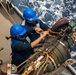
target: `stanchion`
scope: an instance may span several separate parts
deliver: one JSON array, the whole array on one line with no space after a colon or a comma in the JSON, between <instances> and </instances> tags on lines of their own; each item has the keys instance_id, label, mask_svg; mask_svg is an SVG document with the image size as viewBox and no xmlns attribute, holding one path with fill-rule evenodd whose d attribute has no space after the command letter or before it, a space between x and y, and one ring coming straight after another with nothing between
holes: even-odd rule
<instances>
[{"instance_id":1,"label":"stanchion","mask_svg":"<svg viewBox=\"0 0 76 75\"><path fill-rule=\"evenodd\" d=\"M0 3L3 8L10 18L15 25L16 23L9 13L8 12L2 2L4 1L0 0Z\"/></svg>"}]
</instances>

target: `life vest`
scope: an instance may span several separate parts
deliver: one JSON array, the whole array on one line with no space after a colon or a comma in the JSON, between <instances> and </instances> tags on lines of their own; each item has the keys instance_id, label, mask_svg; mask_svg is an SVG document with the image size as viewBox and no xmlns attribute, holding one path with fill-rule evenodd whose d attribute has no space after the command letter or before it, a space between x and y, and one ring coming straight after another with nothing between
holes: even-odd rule
<instances>
[{"instance_id":1,"label":"life vest","mask_svg":"<svg viewBox=\"0 0 76 75\"><path fill-rule=\"evenodd\" d=\"M41 35L35 32L33 33L32 33L29 35L27 36L30 38L31 42L37 39L37 38ZM31 27L31 26L26 23L26 21L23 21L21 25L27 29ZM36 21L32 26L33 27L37 26L35 27L40 27L40 20L38 19Z\"/></svg>"},{"instance_id":2,"label":"life vest","mask_svg":"<svg viewBox=\"0 0 76 75\"><path fill-rule=\"evenodd\" d=\"M24 43L25 45L27 41L28 42L26 39L23 41L18 40L16 39L12 39L12 45L11 43L12 53L12 64L18 65L28 58L31 54L31 51L27 50L30 52L28 54L26 50L25 52L23 51L24 52L19 52L14 50L15 45L19 43Z\"/></svg>"}]
</instances>

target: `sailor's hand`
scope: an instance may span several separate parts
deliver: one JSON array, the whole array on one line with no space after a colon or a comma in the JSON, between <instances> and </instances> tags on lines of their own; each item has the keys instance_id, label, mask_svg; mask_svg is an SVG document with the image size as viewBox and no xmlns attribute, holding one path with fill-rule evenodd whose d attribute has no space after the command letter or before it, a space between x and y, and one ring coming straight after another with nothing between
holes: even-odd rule
<instances>
[{"instance_id":1,"label":"sailor's hand","mask_svg":"<svg viewBox=\"0 0 76 75\"><path fill-rule=\"evenodd\" d=\"M42 29L38 27L34 27L34 30L38 33L43 32L43 30Z\"/></svg>"},{"instance_id":2,"label":"sailor's hand","mask_svg":"<svg viewBox=\"0 0 76 75\"><path fill-rule=\"evenodd\" d=\"M43 31L42 36L44 37L50 33L47 31Z\"/></svg>"}]
</instances>

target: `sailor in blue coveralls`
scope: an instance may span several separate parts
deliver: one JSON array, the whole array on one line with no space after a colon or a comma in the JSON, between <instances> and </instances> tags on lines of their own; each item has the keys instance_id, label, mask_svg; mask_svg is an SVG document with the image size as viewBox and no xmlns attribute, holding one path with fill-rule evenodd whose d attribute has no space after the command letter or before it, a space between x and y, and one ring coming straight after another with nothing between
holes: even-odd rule
<instances>
[{"instance_id":1,"label":"sailor in blue coveralls","mask_svg":"<svg viewBox=\"0 0 76 75\"><path fill-rule=\"evenodd\" d=\"M49 27L47 25L43 24L43 22L39 19L37 19L37 17L34 11L32 11L34 10L30 8L26 8L23 12L23 16L25 20L23 21L21 25L25 27L27 29L30 27L40 27L40 28L44 30L42 31L45 31L49 29ZM30 38L31 42L37 39L37 38L41 35L36 32L33 32L32 34L32 31L30 35L27 36Z\"/></svg>"},{"instance_id":2,"label":"sailor in blue coveralls","mask_svg":"<svg viewBox=\"0 0 76 75\"><path fill-rule=\"evenodd\" d=\"M73 33L74 44L71 50L74 52L76 52L76 32Z\"/></svg>"},{"instance_id":3,"label":"sailor in blue coveralls","mask_svg":"<svg viewBox=\"0 0 76 75\"><path fill-rule=\"evenodd\" d=\"M31 54L33 54L33 48L45 37L48 33L48 31L44 31L42 35L43 36L41 36L37 39L34 41L30 43L26 40L26 36L28 36L25 34L30 34L28 33L33 32L37 30L39 28L35 29L37 28L29 28L26 32L26 29L25 28L18 24L14 24L10 29L10 34L12 35L8 38L11 38L11 42L12 56L12 64L15 64L17 66L27 59L28 59ZM41 31L41 30L40 29L40 31Z\"/></svg>"}]
</instances>

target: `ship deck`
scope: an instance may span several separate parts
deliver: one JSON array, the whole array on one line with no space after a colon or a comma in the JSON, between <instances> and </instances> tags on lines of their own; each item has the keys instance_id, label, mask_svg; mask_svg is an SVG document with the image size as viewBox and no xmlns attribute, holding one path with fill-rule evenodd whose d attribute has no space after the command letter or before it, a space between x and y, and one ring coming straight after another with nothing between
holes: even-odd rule
<instances>
[{"instance_id":1,"label":"ship deck","mask_svg":"<svg viewBox=\"0 0 76 75\"><path fill-rule=\"evenodd\" d=\"M11 48L10 46L11 44L11 40L8 40L4 37L9 36L10 36L10 27L14 24L10 17L9 16L0 4L0 61L1 60L3 60L3 63L10 63L11 61L11 54L10 56L11 52ZM15 22L19 24L20 22L21 24L22 20L20 16L15 12L17 11L14 11L14 14L10 14L10 15ZM2 51L1 49L2 47L3 49Z\"/></svg>"}]
</instances>

